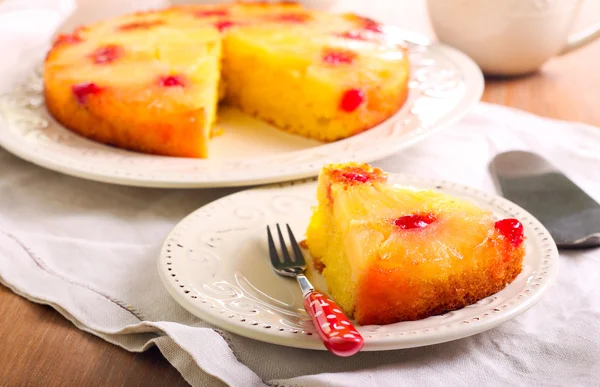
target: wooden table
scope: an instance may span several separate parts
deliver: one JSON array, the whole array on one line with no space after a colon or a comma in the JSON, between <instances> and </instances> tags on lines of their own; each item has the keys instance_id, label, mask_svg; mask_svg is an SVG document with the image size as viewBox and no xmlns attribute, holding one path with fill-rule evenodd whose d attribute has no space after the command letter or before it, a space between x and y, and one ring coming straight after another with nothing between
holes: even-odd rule
<instances>
[{"instance_id":1,"label":"wooden table","mask_svg":"<svg viewBox=\"0 0 600 387\"><path fill-rule=\"evenodd\" d=\"M141 354L133 354L77 329L51 308L31 303L0 286L0 386L183 386L188 385L175 369L170 366L156 348ZM551 118L580 121L600 127L600 74L597 70L600 62L600 41L567 56L553 60L547 64L539 74L515 79L487 79L483 101L511 106ZM579 25L587 25L595 18L600 18L600 2L590 2ZM423 7L413 10L420 18L411 18L411 23L427 23ZM414 3L404 4L411 9ZM421 27L422 32L428 27Z\"/></svg>"}]
</instances>

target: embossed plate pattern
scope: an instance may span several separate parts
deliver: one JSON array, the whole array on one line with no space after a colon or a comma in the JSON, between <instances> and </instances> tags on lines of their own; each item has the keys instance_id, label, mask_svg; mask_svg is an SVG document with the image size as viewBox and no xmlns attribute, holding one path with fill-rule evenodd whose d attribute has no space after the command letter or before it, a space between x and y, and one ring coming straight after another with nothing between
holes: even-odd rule
<instances>
[{"instance_id":1,"label":"embossed plate pattern","mask_svg":"<svg viewBox=\"0 0 600 387\"><path fill-rule=\"evenodd\" d=\"M275 275L270 267L266 243L265 225L279 222L290 224L298 238L302 238L309 220L317 185L313 179L299 182L274 185L240 192L216 201L194 212L180 222L166 238L158 260L158 269L163 283L175 300L195 315L223 329L258 340L288 346L313 349L324 349L303 309L300 291L295 281ZM527 252L521 274L502 291L465 308L418 321L404 322L382 326L357 326L365 340L364 351L387 350L428 345L458 339L488 330L524 312L536 303L555 280L558 270L558 251L549 233L535 218L516 205L500 197L452 183L402 175L390 175L390 182L437 190L472 200L481 207L492 211L499 217L515 217L524 224ZM317 277L317 287L322 284Z\"/></svg>"},{"instance_id":2,"label":"embossed plate pattern","mask_svg":"<svg viewBox=\"0 0 600 387\"><path fill-rule=\"evenodd\" d=\"M371 130L337 142L325 144L285 133L230 109L221 109L219 126L225 132L211 141L210 159L190 159L156 156L126 151L87 140L66 129L52 119L45 109L40 69L9 92L0 96L0 145L17 156L44 167L64 173L93 180L134 186L190 188L236 186L292 180L316 175L323 164L331 162L361 161L368 162L386 157L422 139L463 116L471 105L479 100L483 89L483 78L477 66L462 53L443 45L424 45L410 43L411 73L409 100L396 115ZM409 40L414 38L413 34L404 33Z\"/></svg>"}]
</instances>

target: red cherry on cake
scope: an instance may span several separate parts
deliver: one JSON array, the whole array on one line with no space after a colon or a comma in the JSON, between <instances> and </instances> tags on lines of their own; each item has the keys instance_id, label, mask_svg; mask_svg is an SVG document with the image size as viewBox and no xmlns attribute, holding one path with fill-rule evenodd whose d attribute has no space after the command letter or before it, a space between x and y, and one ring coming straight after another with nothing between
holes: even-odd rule
<instances>
[{"instance_id":1,"label":"red cherry on cake","mask_svg":"<svg viewBox=\"0 0 600 387\"><path fill-rule=\"evenodd\" d=\"M203 17L229 16L229 11L226 9L213 9L211 10L206 10L198 11L194 12L194 16L202 18Z\"/></svg>"},{"instance_id":2,"label":"red cherry on cake","mask_svg":"<svg viewBox=\"0 0 600 387\"><path fill-rule=\"evenodd\" d=\"M371 19L366 18L362 18L362 28L369 31L378 33L382 33L383 32L382 25L379 23Z\"/></svg>"},{"instance_id":3,"label":"red cherry on cake","mask_svg":"<svg viewBox=\"0 0 600 387\"><path fill-rule=\"evenodd\" d=\"M99 48L90 55L95 64L107 64L112 62L118 59L123 56L124 52L123 48L120 46L110 44L112 45L107 45Z\"/></svg>"},{"instance_id":4,"label":"red cherry on cake","mask_svg":"<svg viewBox=\"0 0 600 387\"><path fill-rule=\"evenodd\" d=\"M72 91L75 97L80 104L85 104L86 100L89 95L94 95L99 93L104 89L93 83L83 83L72 86Z\"/></svg>"},{"instance_id":5,"label":"red cherry on cake","mask_svg":"<svg viewBox=\"0 0 600 387\"><path fill-rule=\"evenodd\" d=\"M341 170L332 171L331 175L332 179L339 182L343 182L349 184L361 183L365 183L375 181L383 182L387 178L378 170L369 170L359 167L349 166Z\"/></svg>"},{"instance_id":6,"label":"red cherry on cake","mask_svg":"<svg viewBox=\"0 0 600 387\"><path fill-rule=\"evenodd\" d=\"M426 214L412 214L403 216L398 218L394 220L394 224L401 229L406 230L419 228L423 228L436 221L437 219L435 215L428 213Z\"/></svg>"},{"instance_id":7,"label":"red cherry on cake","mask_svg":"<svg viewBox=\"0 0 600 387\"><path fill-rule=\"evenodd\" d=\"M159 78L159 82L161 86L165 87L169 87L184 86L185 84L183 77L179 75L171 75L169 76L162 76Z\"/></svg>"},{"instance_id":8,"label":"red cherry on cake","mask_svg":"<svg viewBox=\"0 0 600 387\"><path fill-rule=\"evenodd\" d=\"M365 29L373 32L382 33L383 31L382 27L380 24L376 23L370 23L363 28Z\"/></svg>"},{"instance_id":9,"label":"red cherry on cake","mask_svg":"<svg viewBox=\"0 0 600 387\"><path fill-rule=\"evenodd\" d=\"M342 174L343 179L344 179L349 182L355 182L364 183L368 181L369 180L369 176L368 175L356 172L346 172Z\"/></svg>"},{"instance_id":10,"label":"red cherry on cake","mask_svg":"<svg viewBox=\"0 0 600 387\"><path fill-rule=\"evenodd\" d=\"M351 64L353 62L357 55L355 52L349 50L345 50L326 48L323 53L322 59L325 63L333 65L347 64Z\"/></svg>"},{"instance_id":11,"label":"red cherry on cake","mask_svg":"<svg viewBox=\"0 0 600 387\"><path fill-rule=\"evenodd\" d=\"M336 35L342 38L348 39L365 41L369 40L362 31L347 31L342 33L336 34Z\"/></svg>"},{"instance_id":12,"label":"red cherry on cake","mask_svg":"<svg viewBox=\"0 0 600 387\"><path fill-rule=\"evenodd\" d=\"M78 35L74 33L75 34L63 34L59 35L55 42L55 45L70 44L78 43L83 41L81 37Z\"/></svg>"},{"instance_id":13,"label":"red cherry on cake","mask_svg":"<svg viewBox=\"0 0 600 387\"><path fill-rule=\"evenodd\" d=\"M125 31L136 30L142 29L143 30L149 29L156 26L163 25L165 21L157 20L154 20L150 21L138 21L125 24L120 26L119 30Z\"/></svg>"},{"instance_id":14,"label":"red cherry on cake","mask_svg":"<svg viewBox=\"0 0 600 387\"><path fill-rule=\"evenodd\" d=\"M350 89L345 91L342 97L339 108L344 111L349 113L354 111L363 103L365 99L365 95L363 91L359 89Z\"/></svg>"},{"instance_id":15,"label":"red cherry on cake","mask_svg":"<svg viewBox=\"0 0 600 387\"><path fill-rule=\"evenodd\" d=\"M516 219L511 218L509 219L505 219L495 222L495 227L499 233L509 240L516 249L523 243L524 239L524 232L523 225Z\"/></svg>"},{"instance_id":16,"label":"red cherry on cake","mask_svg":"<svg viewBox=\"0 0 600 387\"><path fill-rule=\"evenodd\" d=\"M221 21L214 24L215 27L221 32L225 30L234 26L238 25L237 23L230 21L228 21L224 20L226 21Z\"/></svg>"}]
</instances>

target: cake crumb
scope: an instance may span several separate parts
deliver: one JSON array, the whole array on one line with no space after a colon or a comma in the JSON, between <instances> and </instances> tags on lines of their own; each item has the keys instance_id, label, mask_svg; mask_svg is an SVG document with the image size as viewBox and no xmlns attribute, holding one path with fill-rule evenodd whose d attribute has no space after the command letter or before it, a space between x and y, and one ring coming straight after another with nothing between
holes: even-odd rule
<instances>
[{"instance_id":1,"label":"cake crumb","mask_svg":"<svg viewBox=\"0 0 600 387\"><path fill-rule=\"evenodd\" d=\"M214 138L220 136L224 134L224 129L221 127L213 127L210 134L210 138Z\"/></svg>"}]
</instances>

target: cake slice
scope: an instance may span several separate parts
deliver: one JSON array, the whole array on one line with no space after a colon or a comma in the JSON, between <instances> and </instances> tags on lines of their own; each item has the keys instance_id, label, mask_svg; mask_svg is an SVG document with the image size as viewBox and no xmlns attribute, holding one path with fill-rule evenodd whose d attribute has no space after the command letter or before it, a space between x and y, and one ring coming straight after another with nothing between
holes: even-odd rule
<instances>
[{"instance_id":1,"label":"cake slice","mask_svg":"<svg viewBox=\"0 0 600 387\"><path fill-rule=\"evenodd\" d=\"M362 325L381 324L420 319L466 306L501 290L521 272L524 249L523 226L515 219L498 220L489 212L478 207L471 202L433 191L390 185L384 172L364 164L327 165L320 173L318 187L318 205L313 214L307 233L307 243L317 267L322 273L327 283L329 292L344 311Z\"/></svg>"},{"instance_id":2,"label":"cake slice","mask_svg":"<svg viewBox=\"0 0 600 387\"><path fill-rule=\"evenodd\" d=\"M48 110L64 125L74 131L93 140L127 149L162 155L186 157L206 157L211 127L215 119L218 100L218 84L220 76L221 42L219 33L212 28L198 27L182 31L167 24L152 25L153 33L148 35L145 28L127 29L118 34L104 35L82 29L73 37L56 40L58 46L47 59L44 73L45 93Z\"/></svg>"}]
</instances>

